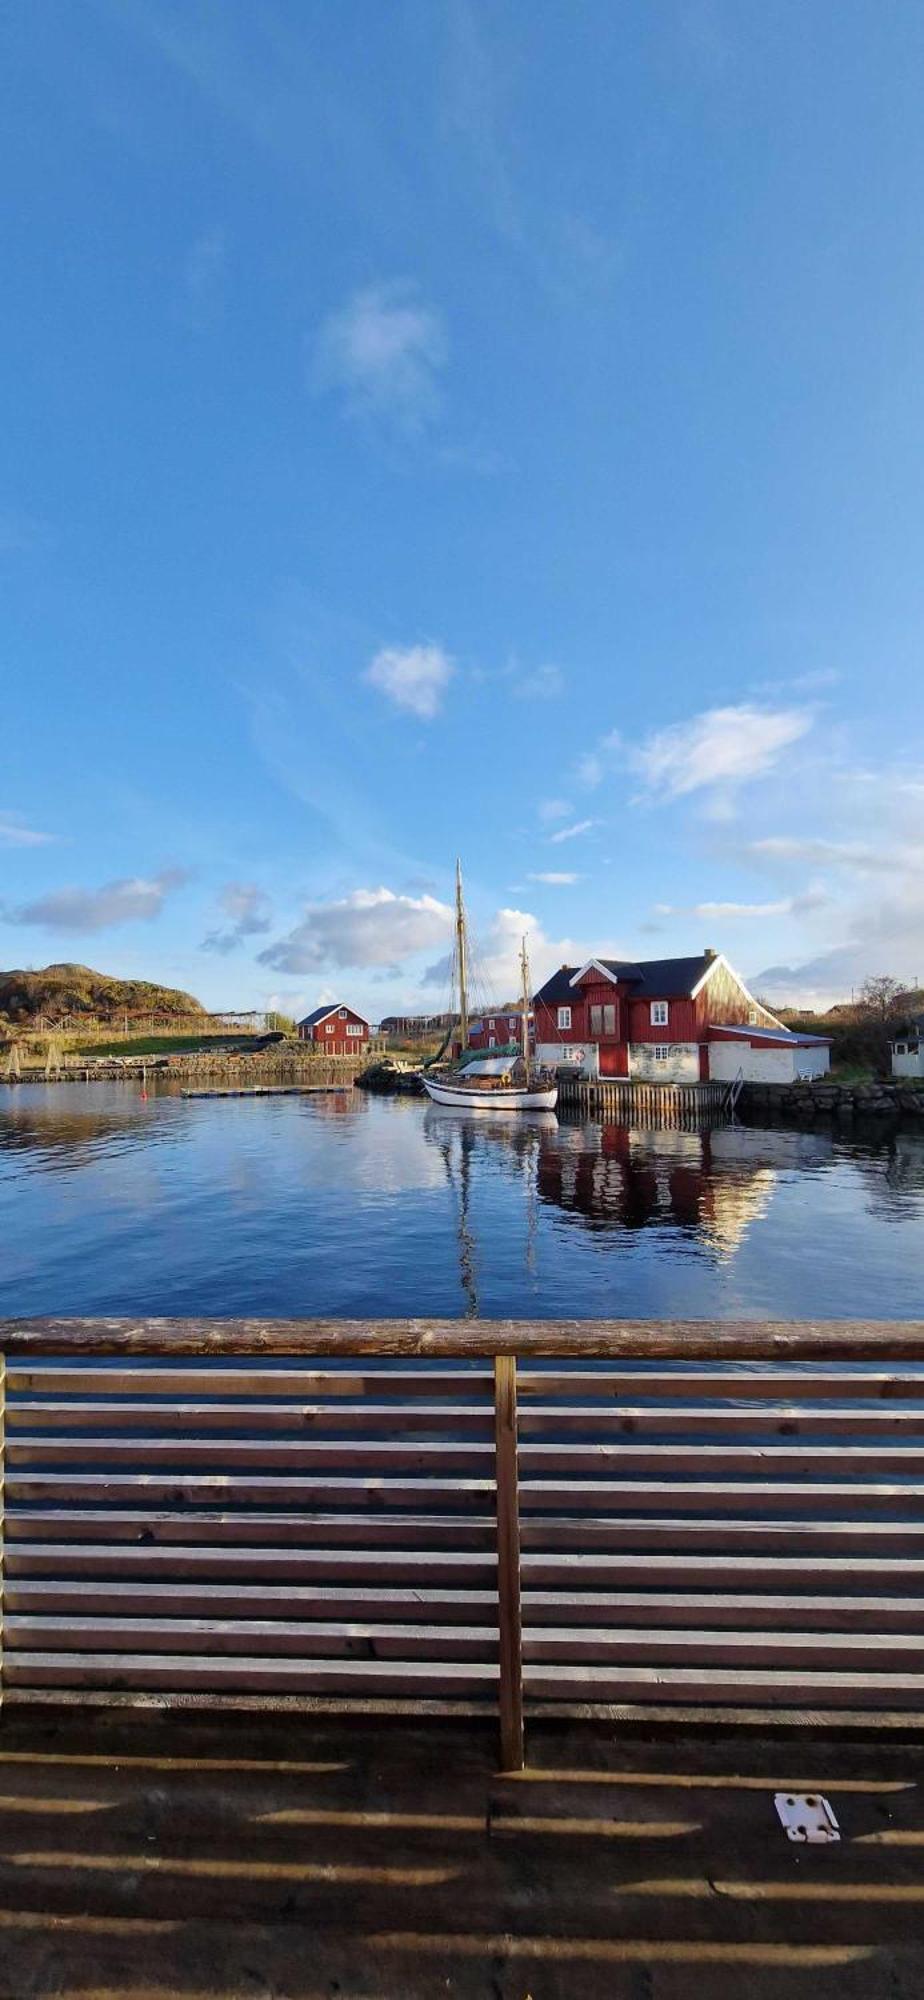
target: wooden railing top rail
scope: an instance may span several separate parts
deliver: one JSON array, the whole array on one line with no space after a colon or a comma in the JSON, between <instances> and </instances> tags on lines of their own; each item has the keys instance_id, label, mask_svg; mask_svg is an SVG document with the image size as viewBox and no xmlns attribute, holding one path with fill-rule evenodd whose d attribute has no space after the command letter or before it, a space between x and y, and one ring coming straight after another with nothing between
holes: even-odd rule
<instances>
[{"instance_id":1,"label":"wooden railing top rail","mask_svg":"<svg viewBox=\"0 0 924 2000\"><path fill-rule=\"evenodd\" d=\"M526 1361L533 1358L683 1361L924 1361L924 1321L814 1320L795 1321L609 1320L390 1320L52 1317L29 1319L0 1319L0 1352L9 1355L267 1356L362 1356L440 1358L485 1358L510 1354Z\"/></svg>"}]
</instances>

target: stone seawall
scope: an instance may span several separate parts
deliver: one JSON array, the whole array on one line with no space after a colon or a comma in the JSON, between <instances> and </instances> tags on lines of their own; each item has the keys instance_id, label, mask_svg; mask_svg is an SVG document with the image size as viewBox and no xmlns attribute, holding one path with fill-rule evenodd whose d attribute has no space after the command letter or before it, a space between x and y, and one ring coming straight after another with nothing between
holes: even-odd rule
<instances>
[{"instance_id":1,"label":"stone seawall","mask_svg":"<svg viewBox=\"0 0 924 2000\"><path fill-rule=\"evenodd\" d=\"M778 1120L803 1124L829 1119L846 1125L865 1120L912 1126L924 1132L924 1089L917 1089L900 1080L855 1084L837 1084L820 1079L792 1085L745 1083L737 1103L737 1114L743 1122L759 1124Z\"/></svg>"}]
</instances>

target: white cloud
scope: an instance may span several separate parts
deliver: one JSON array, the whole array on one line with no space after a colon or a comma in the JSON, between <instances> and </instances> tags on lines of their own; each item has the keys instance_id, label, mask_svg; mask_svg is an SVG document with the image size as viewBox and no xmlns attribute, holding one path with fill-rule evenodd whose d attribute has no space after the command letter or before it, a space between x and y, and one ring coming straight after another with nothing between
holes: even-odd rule
<instances>
[{"instance_id":1,"label":"white cloud","mask_svg":"<svg viewBox=\"0 0 924 2000\"><path fill-rule=\"evenodd\" d=\"M924 844L884 842L882 846L854 841L840 841L810 837L773 836L748 843L748 852L758 859L834 867L862 875L883 873L892 876L902 869L924 868Z\"/></svg>"},{"instance_id":2,"label":"white cloud","mask_svg":"<svg viewBox=\"0 0 924 2000\"><path fill-rule=\"evenodd\" d=\"M707 919L764 919L807 914L825 906L829 900L825 889L808 889L800 895L770 901L749 903L730 900L703 901L690 906L678 906L662 903L655 905L655 914L659 916L693 916Z\"/></svg>"},{"instance_id":3,"label":"white cloud","mask_svg":"<svg viewBox=\"0 0 924 2000\"><path fill-rule=\"evenodd\" d=\"M476 1006L500 1005L516 997L520 990L519 957L522 939L526 937L533 991L563 964L581 965L593 955L627 957L626 953L613 938L598 934L590 941L577 941L570 937L550 938L534 914L517 908L505 907L497 911L487 932L476 940L477 977L472 999ZM431 989L448 992L449 960L445 957L429 967L423 977L422 987Z\"/></svg>"},{"instance_id":4,"label":"white cloud","mask_svg":"<svg viewBox=\"0 0 924 2000\"><path fill-rule=\"evenodd\" d=\"M566 818L575 810L569 801L558 798L550 798L541 802L538 809L538 817L543 824L554 824L557 820Z\"/></svg>"},{"instance_id":5,"label":"white cloud","mask_svg":"<svg viewBox=\"0 0 924 2000\"><path fill-rule=\"evenodd\" d=\"M629 762L641 777L649 796L656 800L675 800L702 790L728 791L771 772L784 750L802 738L812 726L812 711L802 708L774 709L744 704L708 710L688 720L657 731L629 751Z\"/></svg>"},{"instance_id":6,"label":"white cloud","mask_svg":"<svg viewBox=\"0 0 924 2000\"><path fill-rule=\"evenodd\" d=\"M152 878L121 878L108 883L95 890L67 887L18 908L5 908L3 915L8 923L72 932L93 932L138 921L152 921L159 916L169 895L188 880L187 871L180 869L169 869Z\"/></svg>"},{"instance_id":7,"label":"white cloud","mask_svg":"<svg viewBox=\"0 0 924 2000\"><path fill-rule=\"evenodd\" d=\"M29 827L20 814L0 810L0 845L22 848L43 846L54 843L56 836Z\"/></svg>"},{"instance_id":8,"label":"white cloud","mask_svg":"<svg viewBox=\"0 0 924 2000\"><path fill-rule=\"evenodd\" d=\"M452 928L453 910L430 895L414 897L383 888L355 890L340 900L308 906L300 923L288 935L259 953L259 962L285 973L300 975L334 967L346 968L393 967L409 956L442 942Z\"/></svg>"},{"instance_id":9,"label":"white cloud","mask_svg":"<svg viewBox=\"0 0 924 2000\"><path fill-rule=\"evenodd\" d=\"M577 883L581 878L578 873L566 871L545 871L529 874L528 879L534 882L550 886L569 886Z\"/></svg>"},{"instance_id":10,"label":"white cloud","mask_svg":"<svg viewBox=\"0 0 924 2000\"><path fill-rule=\"evenodd\" d=\"M596 746L579 758L576 767L576 775L580 783L587 788L595 789L602 783L609 769L619 760L623 747L623 739L619 730L613 729L600 738Z\"/></svg>"},{"instance_id":11,"label":"white cloud","mask_svg":"<svg viewBox=\"0 0 924 2000\"><path fill-rule=\"evenodd\" d=\"M247 937L265 933L270 929L272 920L272 905L268 894L254 883L232 882L224 886L219 898L222 909L228 921L226 927L213 930L203 940L200 948L222 955L228 955L242 944Z\"/></svg>"},{"instance_id":12,"label":"white cloud","mask_svg":"<svg viewBox=\"0 0 924 2000\"><path fill-rule=\"evenodd\" d=\"M432 720L439 710L448 685L455 671L454 663L442 647L433 644L383 648L376 654L364 676L368 682L382 692L398 707L406 710L425 720Z\"/></svg>"},{"instance_id":13,"label":"white cloud","mask_svg":"<svg viewBox=\"0 0 924 2000\"><path fill-rule=\"evenodd\" d=\"M594 828L598 823L596 819L588 818L574 823L549 836L549 844L561 844L583 835Z\"/></svg>"},{"instance_id":14,"label":"white cloud","mask_svg":"<svg viewBox=\"0 0 924 2000\"><path fill-rule=\"evenodd\" d=\"M438 377L447 360L448 344L442 315L422 300L416 286L403 280L373 285L356 292L340 311L330 316L321 329L317 345L317 368L319 385L341 391L351 414L370 415L412 432L421 429L438 415L440 403Z\"/></svg>"}]
</instances>

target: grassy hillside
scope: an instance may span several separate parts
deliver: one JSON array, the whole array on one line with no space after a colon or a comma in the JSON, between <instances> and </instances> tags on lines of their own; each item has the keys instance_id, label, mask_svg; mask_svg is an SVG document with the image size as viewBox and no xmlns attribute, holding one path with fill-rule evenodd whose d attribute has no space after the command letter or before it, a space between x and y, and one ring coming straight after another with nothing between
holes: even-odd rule
<instances>
[{"instance_id":1,"label":"grassy hillside","mask_svg":"<svg viewBox=\"0 0 924 2000\"><path fill-rule=\"evenodd\" d=\"M79 964L54 964L41 969L0 972L0 1020L24 1029L41 1016L53 1021L76 1015L114 1021L155 1015L166 1019L205 1013L200 1002L187 993L146 981L114 978Z\"/></svg>"}]
</instances>

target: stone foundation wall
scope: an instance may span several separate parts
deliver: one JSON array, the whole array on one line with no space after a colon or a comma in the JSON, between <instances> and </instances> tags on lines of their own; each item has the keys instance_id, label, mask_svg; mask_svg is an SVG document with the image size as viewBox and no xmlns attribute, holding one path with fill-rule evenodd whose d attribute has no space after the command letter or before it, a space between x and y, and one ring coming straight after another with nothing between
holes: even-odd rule
<instances>
[{"instance_id":1,"label":"stone foundation wall","mask_svg":"<svg viewBox=\"0 0 924 2000\"><path fill-rule=\"evenodd\" d=\"M787 1085L745 1083L737 1104L737 1114L743 1121L758 1124L779 1119L802 1124L828 1119L847 1124L866 1119L916 1126L924 1133L924 1089L916 1089L905 1081L858 1084L836 1084L820 1078Z\"/></svg>"}]
</instances>

